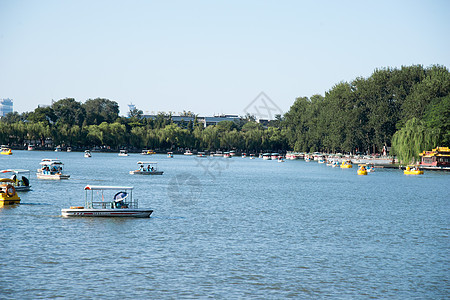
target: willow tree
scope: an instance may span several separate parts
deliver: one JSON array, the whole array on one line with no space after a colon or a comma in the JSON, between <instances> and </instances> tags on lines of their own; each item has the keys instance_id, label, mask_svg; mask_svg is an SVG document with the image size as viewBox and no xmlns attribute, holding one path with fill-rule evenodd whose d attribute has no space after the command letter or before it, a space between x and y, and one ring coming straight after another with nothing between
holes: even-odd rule
<instances>
[{"instance_id":1,"label":"willow tree","mask_svg":"<svg viewBox=\"0 0 450 300\"><path fill-rule=\"evenodd\" d=\"M432 129L426 126L424 122L415 118L413 118L406 122L405 126L395 133L392 140L392 153L396 155L401 163L414 163L419 160L419 154L423 151L435 147L439 136L439 129Z\"/></svg>"}]
</instances>

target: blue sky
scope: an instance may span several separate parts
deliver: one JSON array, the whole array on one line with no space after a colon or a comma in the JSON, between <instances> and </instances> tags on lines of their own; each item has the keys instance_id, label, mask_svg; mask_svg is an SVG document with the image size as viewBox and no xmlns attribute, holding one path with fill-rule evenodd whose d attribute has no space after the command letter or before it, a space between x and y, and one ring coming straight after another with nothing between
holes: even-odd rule
<instances>
[{"instance_id":1,"label":"blue sky","mask_svg":"<svg viewBox=\"0 0 450 300\"><path fill-rule=\"evenodd\" d=\"M190 110L201 115L211 115L215 113L244 114L244 110L263 90L282 111L287 111L297 97L323 94L339 81L350 81L359 76L367 77L377 68L417 64L428 66L435 64L450 66L450 1L133 1L72 1L58 0L24 1L0 0L0 98L13 98L15 110L21 112L34 110L38 104L49 104L54 100L70 97L82 102L90 98L102 97L119 102L122 114L126 114L130 101L145 112Z\"/></svg>"}]
</instances>

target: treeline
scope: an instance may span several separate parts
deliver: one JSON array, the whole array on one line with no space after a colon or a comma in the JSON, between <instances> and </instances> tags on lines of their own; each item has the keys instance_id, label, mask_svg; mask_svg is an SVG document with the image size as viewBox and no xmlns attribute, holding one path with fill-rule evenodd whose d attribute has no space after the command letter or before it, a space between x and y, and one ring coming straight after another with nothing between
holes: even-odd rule
<instances>
[{"instance_id":1,"label":"treeline","mask_svg":"<svg viewBox=\"0 0 450 300\"><path fill-rule=\"evenodd\" d=\"M426 149L430 149L438 145L449 145L450 139L450 75L448 69L438 65L424 68L420 65L414 65L395 69L389 68L376 70L369 78L357 78L351 82L342 82L336 85L323 96L315 95L310 98L298 98L284 117L284 125L287 130L288 144L298 151L360 152L379 153L384 146L392 147L391 154L396 154L403 162L409 162L418 158L418 153Z\"/></svg>"},{"instance_id":2,"label":"treeline","mask_svg":"<svg viewBox=\"0 0 450 300\"><path fill-rule=\"evenodd\" d=\"M47 140L51 139L53 145L77 147L101 147L113 149L126 148L141 149L145 148L158 149L170 149L183 148L215 150L220 149L245 149L256 152L271 149L283 150L288 148L285 131L280 128L280 120L270 122L275 125L265 129L250 116L243 117L237 121L224 121L215 126L205 127L196 120L174 125L170 114L161 113L154 119L142 118L142 111L136 109L128 113L128 117L120 117L117 102L106 99L90 99L83 103L78 102L71 97L54 102L50 107L38 107L34 111L21 114L12 113L1 119L0 126L0 141L4 144L23 146L28 141L33 140L38 141L38 146L44 147ZM193 114L189 112L189 118Z\"/></svg>"},{"instance_id":3,"label":"treeline","mask_svg":"<svg viewBox=\"0 0 450 300\"><path fill-rule=\"evenodd\" d=\"M204 127L196 121L175 125L168 114L160 114L154 119L143 119L141 110L130 111L127 117L120 117L118 105L115 101L98 98L81 103L71 98L62 99L47 107L38 107L32 112L8 114L0 120L0 143L22 145L27 140L38 140L43 146L46 139L53 139L53 144L77 147L108 146L114 149L123 147L165 149L183 148L215 150L236 149L247 151L277 151L292 150L304 152L322 151L326 152L379 153L384 146L388 147L404 161L414 160L422 150L450 144L450 73L446 67L437 65L426 68L420 65L397 68L378 69L368 78L357 78L350 82L340 82L323 95L297 98L286 114L269 123L269 127L263 127L250 116L242 117L238 122L224 121L215 126Z\"/></svg>"}]
</instances>

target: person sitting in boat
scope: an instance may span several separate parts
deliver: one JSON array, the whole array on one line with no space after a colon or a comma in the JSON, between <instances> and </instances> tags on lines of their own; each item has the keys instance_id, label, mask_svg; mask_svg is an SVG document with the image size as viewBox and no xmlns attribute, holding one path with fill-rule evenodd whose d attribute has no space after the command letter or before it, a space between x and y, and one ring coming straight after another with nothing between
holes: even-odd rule
<instances>
[{"instance_id":1,"label":"person sitting in boat","mask_svg":"<svg viewBox=\"0 0 450 300\"><path fill-rule=\"evenodd\" d=\"M124 201L128 196L129 195L125 192L118 192L114 197L114 204L115 208L121 209L122 208L128 208L128 206Z\"/></svg>"},{"instance_id":2,"label":"person sitting in boat","mask_svg":"<svg viewBox=\"0 0 450 300\"><path fill-rule=\"evenodd\" d=\"M147 171L150 172L151 170L151 168L149 164L147 167Z\"/></svg>"},{"instance_id":3,"label":"person sitting in boat","mask_svg":"<svg viewBox=\"0 0 450 300\"><path fill-rule=\"evenodd\" d=\"M153 172L154 171L154 167L151 167L151 172Z\"/></svg>"},{"instance_id":4,"label":"person sitting in boat","mask_svg":"<svg viewBox=\"0 0 450 300\"><path fill-rule=\"evenodd\" d=\"M144 171L144 165L141 165L140 167L140 171Z\"/></svg>"},{"instance_id":5,"label":"person sitting in boat","mask_svg":"<svg viewBox=\"0 0 450 300\"><path fill-rule=\"evenodd\" d=\"M123 200L119 200L121 201L116 201L115 204L116 208L120 209L123 208L128 208L128 207L124 202Z\"/></svg>"}]
</instances>

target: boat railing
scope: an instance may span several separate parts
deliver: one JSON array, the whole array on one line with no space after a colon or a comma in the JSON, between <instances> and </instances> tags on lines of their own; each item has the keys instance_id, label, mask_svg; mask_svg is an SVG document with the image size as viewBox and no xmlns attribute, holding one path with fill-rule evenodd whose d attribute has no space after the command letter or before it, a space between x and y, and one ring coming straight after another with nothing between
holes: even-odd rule
<instances>
[{"instance_id":1,"label":"boat railing","mask_svg":"<svg viewBox=\"0 0 450 300\"><path fill-rule=\"evenodd\" d=\"M92 209L114 209L127 208L131 208L135 209L138 208L138 204L137 200L133 200L135 201L124 201L120 202L114 201L98 201L88 202L86 206L87 208Z\"/></svg>"}]
</instances>

